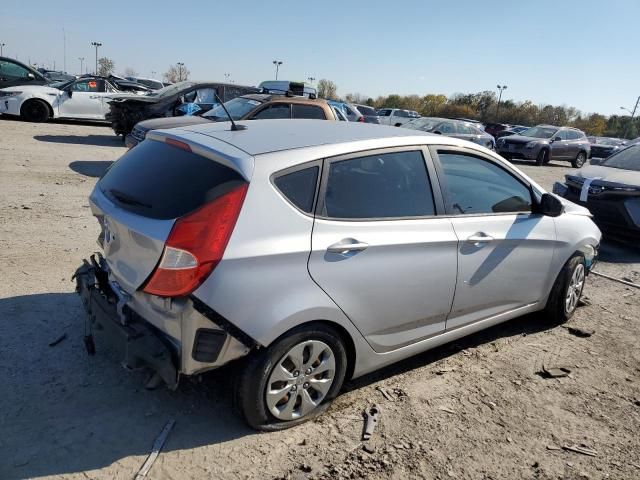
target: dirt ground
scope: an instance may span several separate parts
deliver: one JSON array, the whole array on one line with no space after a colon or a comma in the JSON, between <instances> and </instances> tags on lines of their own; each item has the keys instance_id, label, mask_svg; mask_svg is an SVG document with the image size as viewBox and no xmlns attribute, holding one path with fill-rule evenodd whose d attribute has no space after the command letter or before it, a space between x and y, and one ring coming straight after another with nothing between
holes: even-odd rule
<instances>
[{"instance_id":1,"label":"dirt ground","mask_svg":"<svg viewBox=\"0 0 640 480\"><path fill-rule=\"evenodd\" d=\"M595 331L588 339L572 335L567 328L547 324L541 314L522 317L349 383L330 410L318 420L284 432L260 434L248 429L231 410L228 371L215 372L197 381L184 382L176 392L143 389L141 373L125 371L107 350L89 359L82 343L84 315L70 278L84 256L96 250L97 222L91 217L86 198L101 172L126 150L107 126L56 123L30 124L0 118L0 461L0 479L39 477L133 479L167 420L174 417L176 424L149 475L151 479L218 478L526 479L566 478L571 479L640 479L640 290L591 276L586 287L587 305L581 307L568 325ZM599 271L640 282L640 250L604 243ZM363 408L375 401L382 411L380 422L365 451L361 442ZM541 168L525 165L521 167L548 189L569 168L566 164L554 164ZM569 377L548 380L538 374L543 364L570 368ZM574 445L595 451L594 457L561 448ZM67 335L59 344L48 346L62 335Z\"/></svg>"}]
</instances>

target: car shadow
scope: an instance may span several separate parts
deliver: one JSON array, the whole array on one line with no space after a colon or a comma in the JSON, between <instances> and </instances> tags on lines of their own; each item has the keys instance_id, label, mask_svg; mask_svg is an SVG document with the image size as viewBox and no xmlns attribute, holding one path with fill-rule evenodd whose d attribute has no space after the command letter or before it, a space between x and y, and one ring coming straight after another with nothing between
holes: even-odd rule
<instances>
[{"instance_id":1,"label":"car shadow","mask_svg":"<svg viewBox=\"0 0 640 480\"><path fill-rule=\"evenodd\" d=\"M143 389L146 372L124 370L115 354L96 336L97 354L91 357L86 354L83 343L84 313L77 295L72 293L46 293L0 299L0 317L9 321L0 322L0 338L4 338L0 363L3 381L3 392L0 398L0 422L2 433L0 445L0 478L5 479L55 476L104 468L133 455L141 457L139 468L168 419L173 418L176 423L162 451L179 451L207 445L222 444L255 432L247 427L238 416L230 414L231 402L228 386L229 368L207 374L204 382L184 381L175 392L162 387L153 391Z\"/></svg>"},{"instance_id":2,"label":"car shadow","mask_svg":"<svg viewBox=\"0 0 640 480\"><path fill-rule=\"evenodd\" d=\"M113 135L92 135L34 135L34 139L42 142L66 144L101 146L124 147L122 140L120 137Z\"/></svg>"},{"instance_id":3,"label":"car shadow","mask_svg":"<svg viewBox=\"0 0 640 480\"><path fill-rule=\"evenodd\" d=\"M113 163L113 161L81 161L74 161L69 164L69 168L75 172L81 174L85 176L97 178L101 177L106 171Z\"/></svg>"}]
</instances>

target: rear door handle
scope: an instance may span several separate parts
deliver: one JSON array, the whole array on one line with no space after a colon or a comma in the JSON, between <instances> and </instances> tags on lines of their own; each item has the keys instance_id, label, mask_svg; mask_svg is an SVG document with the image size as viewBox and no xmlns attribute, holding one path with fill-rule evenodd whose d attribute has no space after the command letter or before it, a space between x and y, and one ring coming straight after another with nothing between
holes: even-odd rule
<instances>
[{"instance_id":1,"label":"rear door handle","mask_svg":"<svg viewBox=\"0 0 640 480\"><path fill-rule=\"evenodd\" d=\"M494 238L488 235L481 233L477 233L467 238L467 242L477 245L490 242L494 240Z\"/></svg>"},{"instance_id":2,"label":"rear door handle","mask_svg":"<svg viewBox=\"0 0 640 480\"><path fill-rule=\"evenodd\" d=\"M348 238L340 241L331 245L326 250L331 253L344 254L352 252L357 252L365 250L369 245L366 243L358 241L354 239Z\"/></svg>"}]
</instances>

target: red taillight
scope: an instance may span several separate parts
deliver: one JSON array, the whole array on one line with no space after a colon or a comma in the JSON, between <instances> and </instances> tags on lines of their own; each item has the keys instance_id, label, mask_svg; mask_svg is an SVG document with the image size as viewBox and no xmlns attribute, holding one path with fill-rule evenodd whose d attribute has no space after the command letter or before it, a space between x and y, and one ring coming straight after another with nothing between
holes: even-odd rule
<instances>
[{"instance_id":1,"label":"red taillight","mask_svg":"<svg viewBox=\"0 0 640 480\"><path fill-rule=\"evenodd\" d=\"M172 297L188 295L204 281L221 260L237 220L248 188L248 183L234 189L190 214L177 220L169 234L160 263L142 290L148 293L165 297Z\"/></svg>"},{"instance_id":2,"label":"red taillight","mask_svg":"<svg viewBox=\"0 0 640 480\"><path fill-rule=\"evenodd\" d=\"M191 147L187 143L171 138L165 138L165 143L181 149L190 152L192 152Z\"/></svg>"},{"instance_id":3,"label":"red taillight","mask_svg":"<svg viewBox=\"0 0 640 480\"><path fill-rule=\"evenodd\" d=\"M364 116L362 116L358 118L358 122L364 123L365 121L365 120Z\"/></svg>"}]
</instances>

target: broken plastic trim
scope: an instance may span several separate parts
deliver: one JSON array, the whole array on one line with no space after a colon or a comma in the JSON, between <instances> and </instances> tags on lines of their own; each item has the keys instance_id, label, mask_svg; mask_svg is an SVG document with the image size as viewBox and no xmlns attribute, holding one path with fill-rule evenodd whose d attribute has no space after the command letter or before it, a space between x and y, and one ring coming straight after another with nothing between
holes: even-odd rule
<instances>
[{"instance_id":1,"label":"broken plastic trim","mask_svg":"<svg viewBox=\"0 0 640 480\"><path fill-rule=\"evenodd\" d=\"M253 349L258 347L259 343L243 331L230 322L193 295L189 297L191 299L195 310L200 313L230 335L238 340L248 348Z\"/></svg>"}]
</instances>

